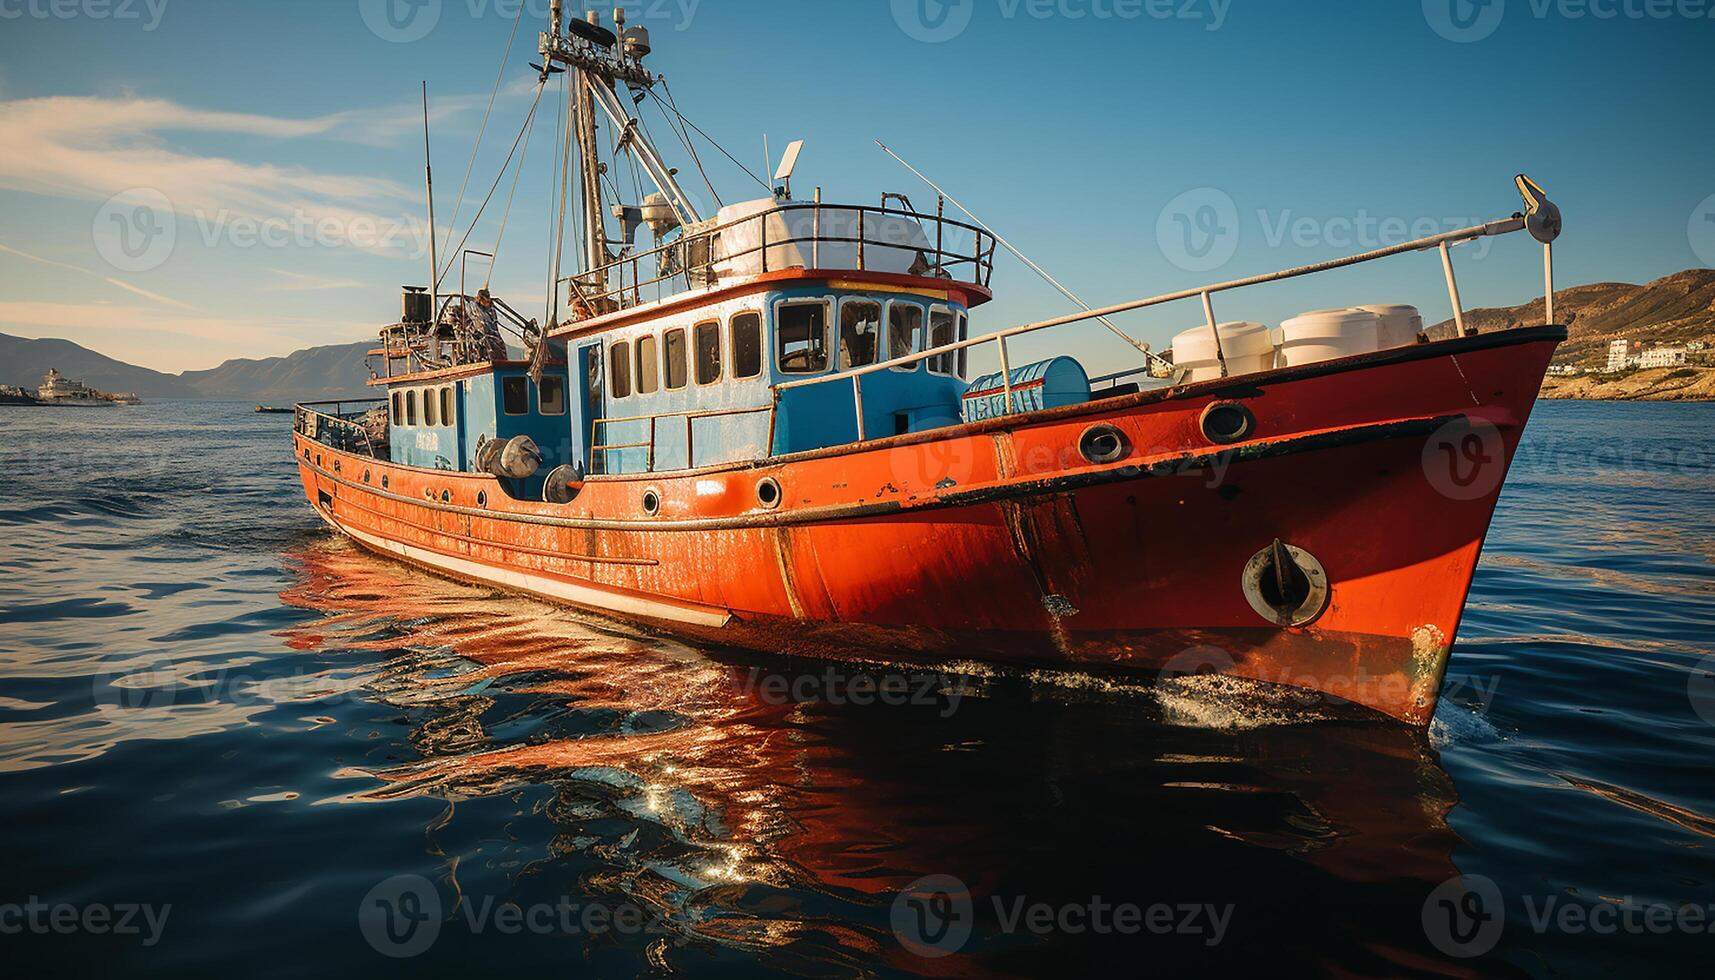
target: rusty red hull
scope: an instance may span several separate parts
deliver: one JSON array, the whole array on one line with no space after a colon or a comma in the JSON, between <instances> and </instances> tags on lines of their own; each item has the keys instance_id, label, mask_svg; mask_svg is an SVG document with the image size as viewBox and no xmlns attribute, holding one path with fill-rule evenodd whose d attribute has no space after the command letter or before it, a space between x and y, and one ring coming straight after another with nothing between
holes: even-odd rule
<instances>
[{"instance_id":1,"label":"rusty red hull","mask_svg":"<svg viewBox=\"0 0 1715 980\"><path fill-rule=\"evenodd\" d=\"M460 578L490 582L697 637L768 652L872 660L977 660L1101 671L1213 670L1325 692L1418 725L1428 722L1502 482L1563 327L1541 327L1449 341L746 464L645 476L592 478L567 506L512 500L493 477L401 467L294 437L306 494L325 520L367 548ZM1303 625L1283 626L1264 618L1242 587L1248 563L1278 540L1312 555L1326 573L1327 599ZM1210 405L1242 404L1255 418L1254 431L1230 445L1210 442L1202 422ZM1077 447L1094 424L1122 432L1121 453L1110 462L1092 463ZM765 507L756 490L765 478L778 482L780 499Z\"/></svg>"}]
</instances>

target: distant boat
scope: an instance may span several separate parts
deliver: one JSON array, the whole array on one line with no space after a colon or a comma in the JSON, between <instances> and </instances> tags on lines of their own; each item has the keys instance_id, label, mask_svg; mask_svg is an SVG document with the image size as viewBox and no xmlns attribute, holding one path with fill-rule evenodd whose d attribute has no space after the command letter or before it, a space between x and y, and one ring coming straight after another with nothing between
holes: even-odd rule
<instances>
[{"instance_id":1,"label":"distant boat","mask_svg":"<svg viewBox=\"0 0 1715 980\"><path fill-rule=\"evenodd\" d=\"M255 412L261 414L292 414L295 409L288 407L279 407L267 406L259 404L255 406Z\"/></svg>"},{"instance_id":2,"label":"distant boat","mask_svg":"<svg viewBox=\"0 0 1715 980\"><path fill-rule=\"evenodd\" d=\"M68 379L58 373L56 369L49 369L34 397L42 404L63 407L110 407L116 403L111 397L106 396L82 383Z\"/></svg>"}]
</instances>

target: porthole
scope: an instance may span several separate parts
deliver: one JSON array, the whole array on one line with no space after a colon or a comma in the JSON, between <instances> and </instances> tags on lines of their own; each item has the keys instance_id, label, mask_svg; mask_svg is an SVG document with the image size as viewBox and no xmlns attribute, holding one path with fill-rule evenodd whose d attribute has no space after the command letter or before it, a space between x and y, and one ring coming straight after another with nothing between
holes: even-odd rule
<instances>
[{"instance_id":1,"label":"porthole","mask_svg":"<svg viewBox=\"0 0 1715 980\"><path fill-rule=\"evenodd\" d=\"M1256 418L1248 406L1235 402L1215 402L1205 408L1200 419L1201 431L1212 444L1223 445L1234 443L1250 438L1256 432Z\"/></svg>"},{"instance_id":2,"label":"porthole","mask_svg":"<svg viewBox=\"0 0 1715 980\"><path fill-rule=\"evenodd\" d=\"M371 470L366 469L363 474L362 480L365 484L369 484L371 481Z\"/></svg>"},{"instance_id":3,"label":"porthole","mask_svg":"<svg viewBox=\"0 0 1715 980\"><path fill-rule=\"evenodd\" d=\"M317 453L315 457L315 463L317 467L322 467L323 463L322 454Z\"/></svg>"},{"instance_id":4,"label":"porthole","mask_svg":"<svg viewBox=\"0 0 1715 980\"><path fill-rule=\"evenodd\" d=\"M1099 465L1116 462L1129 454L1131 448L1129 440L1121 430L1110 424L1102 424L1092 425L1081 434L1078 445L1080 453L1088 462Z\"/></svg>"},{"instance_id":5,"label":"porthole","mask_svg":"<svg viewBox=\"0 0 1715 980\"><path fill-rule=\"evenodd\" d=\"M390 477L386 474L384 474L381 479L381 485L384 490L389 489Z\"/></svg>"},{"instance_id":6,"label":"porthole","mask_svg":"<svg viewBox=\"0 0 1715 980\"><path fill-rule=\"evenodd\" d=\"M305 461L310 461L311 457L311 452L307 447L303 451L303 457Z\"/></svg>"},{"instance_id":7,"label":"porthole","mask_svg":"<svg viewBox=\"0 0 1715 980\"><path fill-rule=\"evenodd\" d=\"M485 490L479 490L476 497L477 507L486 508L488 499Z\"/></svg>"},{"instance_id":8,"label":"porthole","mask_svg":"<svg viewBox=\"0 0 1715 980\"><path fill-rule=\"evenodd\" d=\"M440 496L441 503L450 504L452 500L452 495L449 489L443 489Z\"/></svg>"},{"instance_id":9,"label":"porthole","mask_svg":"<svg viewBox=\"0 0 1715 980\"><path fill-rule=\"evenodd\" d=\"M1247 563L1242 574L1241 586L1246 599L1256 613L1269 622L1282 627L1298 627L1315 620L1327 606L1330 592L1326 571L1316 558L1303 549L1276 539L1272 544L1256 553Z\"/></svg>"},{"instance_id":10,"label":"porthole","mask_svg":"<svg viewBox=\"0 0 1715 980\"><path fill-rule=\"evenodd\" d=\"M642 498L642 506L646 515L653 517L659 513L660 505L660 497L658 491L652 488L644 491Z\"/></svg>"},{"instance_id":11,"label":"porthole","mask_svg":"<svg viewBox=\"0 0 1715 980\"><path fill-rule=\"evenodd\" d=\"M756 483L756 494L759 504L766 509L776 509L782 501L782 494L781 487L773 477L764 477Z\"/></svg>"},{"instance_id":12,"label":"porthole","mask_svg":"<svg viewBox=\"0 0 1715 980\"><path fill-rule=\"evenodd\" d=\"M342 460L336 459L333 463L333 469L335 473L340 473L342 469Z\"/></svg>"}]
</instances>

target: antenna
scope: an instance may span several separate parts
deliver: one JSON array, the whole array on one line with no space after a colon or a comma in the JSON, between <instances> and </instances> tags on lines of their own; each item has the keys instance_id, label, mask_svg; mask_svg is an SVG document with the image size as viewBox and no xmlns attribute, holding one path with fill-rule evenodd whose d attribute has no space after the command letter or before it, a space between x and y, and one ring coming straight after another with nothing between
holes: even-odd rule
<instances>
[{"instance_id":1,"label":"antenna","mask_svg":"<svg viewBox=\"0 0 1715 980\"><path fill-rule=\"evenodd\" d=\"M802 150L805 144L804 140L800 139L790 143L777 170L774 174L774 180L783 183L775 192L778 197L791 199L790 180Z\"/></svg>"},{"instance_id":2,"label":"antenna","mask_svg":"<svg viewBox=\"0 0 1715 980\"><path fill-rule=\"evenodd\" d=\"M766 133L763 133L764 153L764 167L762 172L765 174L772 172L773 166L768 137Z\"/></svg>"}]
</instances>

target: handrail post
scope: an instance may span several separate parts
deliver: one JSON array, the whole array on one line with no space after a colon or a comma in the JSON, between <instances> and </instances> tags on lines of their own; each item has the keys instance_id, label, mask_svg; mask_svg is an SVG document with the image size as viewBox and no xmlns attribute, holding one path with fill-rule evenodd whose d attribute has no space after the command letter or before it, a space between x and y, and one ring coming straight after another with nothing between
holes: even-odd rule
<instances>
[{"instance_id":1,"label":"handrail post","mask_svg":"<svg viewBox=\"0 0 1715 980\"><path fill-rule=\"evenodd\" d=\"M944 270L944 244L945 200L944 195L937 193L936 255L936 267L937 274Z\"/></svg>"},{"instance_id":2,"label":"handrail post","mask_svg":"<svg viewBox=\"0 0 1715 980\"><path fill-rule=\"evenodd\" d=\"M649 421L649 441L647 459L647 472L653 473L655 469L655 456L658 416L650 416Z\"/></svg>"},{"instance_id":3,"label":"handrail post","mask_svg":"<svg viewBox=\"0 0 1715 980\"><path fill-rule=\"evenodd\" d=\"M852 377L854 392L854 402L856 415L857 435L857 442L866 441L866 436L863 401L861 390L861 375L855 374Z\"/></svg>"},{"instance_id":4,"label":"handrail post","mask_svg":"<svg viewBox=\"0 0 1715 980\"><path fill-rule=\"evenodd\" d=\"M694 445L694 420L691 414L684 415L685 423L685 436L687 452L686 459L687 468L695 468Z\"/></svg>"},{"instance_id":5,"label":"handrail post","mask_svg":"<svg viewBox=\"0 0 1715 980\"><path fill-rule=\"evenodd\" d=\"M865 271L865 244L867 231L865 217L868 210L861 207L856 210L858 222L857 237L857 271Z\"/></svg>"},{"instance_id":6,"label":"handrail post","mask_svg":"<svg viewBox=\"0 0 1715 980\"><path fill-rule=\"evenodd\" d=\"M1006 410L1007 414L1012 414L1014 410L1014 395L1010 375L1010 365L1006 338L1003 336L998 339L999 354Z\"/></svg>"},{"instance_id":7,"label":"handrail post","mask_svg":"<svg viewBox=\"0 0 1715 980\"><path fill-rule=\"evenodd\" d=\"M1456 333L1460 336L1465 336L1465 325L1460 296L1453 268L1449 246L1445 240L1439 244L1439 250L1442 261L1456 328Z\"/></svg>"},{"instance_id":8,"label":"handrail post","mask_svg":"<svg viewBox=\"0 0 1715 980\"><path fill-rule=\"evenodd\" d=\"M765 211L757 217L760 224L760 232L759 236L761 256L760 271L766 274L768 270L768 258L767 219L769 212Z\"/></svg>"},{"instance_id":9,"label":"handrail post","mask_svg":"<svg viewBox=\"0 0 1715 980\"><path fill-rule=\"evenodd\" d=\"M1228 367L1212 307L1211 293L1205 289L1201 295L1207 323L1214 339L1216 353L1220 371L1220 376L1224 378L1229 376Z\"/></svg>"},{"instance_id":10,"label":"handrail post","mask_svg":"<svg viewBox=\"0 0 1715 980\"><path fill-rule=\"evenodd\" d=\"M1545 323L1551 325L1555 323L1554 314L1554 275L1551 243L1544 243L1543 249L1544 261L1545 293Z\"/></svg>"},{"instance_id":11,"label":"handrail post","mask_svg":"<svg viewBox=\"0 0 1715 980\"><path fill-rule=\"evenodd\" d=\"M822 188L816 187L814 197L814 204L812 210L812 247L811 268L820 269L819 249L821 237L822 219Z\"/></svg>"}]
</instances>

